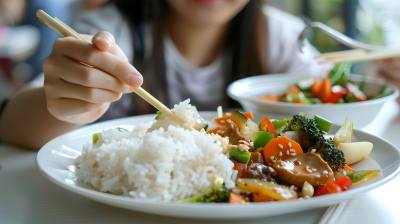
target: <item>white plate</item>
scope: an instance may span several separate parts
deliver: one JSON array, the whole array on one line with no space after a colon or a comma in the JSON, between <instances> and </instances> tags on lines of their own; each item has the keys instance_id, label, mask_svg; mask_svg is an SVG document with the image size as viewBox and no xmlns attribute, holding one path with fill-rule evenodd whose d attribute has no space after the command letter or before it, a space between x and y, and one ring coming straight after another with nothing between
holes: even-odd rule
<instances>
[{"instance_id":1,"label":"white plate","mask_svg":"<svg viewBox=\"0 0 400 224\"><path fill-rule=\"evenodd\" d=\"M323 206L327 206L345 200L349 199L376 188L386 183L394 178L400 171L400 154L398 149L388 142L380 138L358 130L354 130L354 136L359 141L368 141L374 143L374 149L367 159L353 166L356 169L377 169L381 168L383 176L382 175L369 181L367 185L363 184L343 193L317 197L305 200L285 201L280 201L265 203L253 203L246 205L215 204L185 203L165 203L146 200L139 200L128 197L110 194L97 191L89 185L77 180L74 173L75 167L74 160L81 152L83 144L92 141L92 134L108 128L122 127L128 129L132 129L136 124L149 121L154 119L155 115L145 115L108 121L86 126L79 129L60 136L52 140L42 147L37 156L36 160L39 170L52 182L68 190L102 203L127 209L160 215L186 218L205 219L227 219L234 220L250 218L258 218L271 216L300 211ZM214 112L201 112L200 114L206 119L210 120L217 114ZM332 125L331 132L333 133L340 127L336 125Z\"/></svg>"}]
</instances>

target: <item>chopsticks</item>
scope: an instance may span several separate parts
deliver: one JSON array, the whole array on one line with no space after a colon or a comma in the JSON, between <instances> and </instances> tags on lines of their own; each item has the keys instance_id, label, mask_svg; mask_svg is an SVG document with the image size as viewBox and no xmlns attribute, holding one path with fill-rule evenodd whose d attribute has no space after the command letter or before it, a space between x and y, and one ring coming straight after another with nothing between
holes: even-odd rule
<instances>
[{"instance_id":1,"label":"chopsticks","mask_svg":"<svg viewBox=\"0 0 400 224\"><path fill-rule=\"evenodd\" d=\"M315 57L319 62L320 64L331 63L352 62L356 62L382 59L396 57L400 56L400 48L391 48L393 49L378 50L370 51L358 49L342 51L321 54Z\"/></svg>"},{"instance_id":2,"label":"chopsticks","mask_svg":"<svg viewBox=\"0 0 400 224\"><path fill-rule=\"evenodd\" d=\"M64 37L69 36L73 37L80 40L90 43L90 42L81 36L75 31L57 18L53 18L45 12L40 9L35 13L40 21L51 29L59 34ZM131 86L131 89L138 95L157 109L184 128L188 129L192 131L195 130L189 125L185 125L185 122L183 121L175 114L168 108L154 97L142 88L140 87L136 88Z\"/></svg>"},{"instance_id":3,"label":"chopsticks","mask_svg":"<svg viewBox=\"0 0 400 224\"><path fill-rule=\"evenodd\" d=\"M324 214L320 221L319 220L318 224L335 224L339 216L343 210L347 203L347 201L344 201L337 204L331 205Z\"/></svg>"}]
</instances>

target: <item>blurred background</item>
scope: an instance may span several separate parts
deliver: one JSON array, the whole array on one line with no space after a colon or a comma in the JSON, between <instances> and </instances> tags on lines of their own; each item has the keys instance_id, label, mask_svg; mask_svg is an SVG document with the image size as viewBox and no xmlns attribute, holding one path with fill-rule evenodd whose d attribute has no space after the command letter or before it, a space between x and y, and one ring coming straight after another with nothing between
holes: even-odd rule
<instances>
[{"instance_id":1,"label":"blurred background","mask_svg":"<svg viewBox=\"0 0 400 224\"><path fill-rule=\"evenodd\" d=\"M42 61L50 54L52 45L58 34L47 28L36 19L35 13L37 9L42 8L51 15L55 15L60 19L73 27L74 14L76 7L87 10L95 10L108 0L0 0L0 101L8 97L22 85L32 80L42 72ZM307 23L314 21L320 21L353 38L367 43L381 45L400 45L400 0L269 0L270 4L282 10L300 17ZM322 53L347 49L344 46L332 40L319 31L315 30L308 35L309 41ZM368 67L368 63L357 63L353 68L353 73L365 74Z\"/></svg>"}]
</instances>

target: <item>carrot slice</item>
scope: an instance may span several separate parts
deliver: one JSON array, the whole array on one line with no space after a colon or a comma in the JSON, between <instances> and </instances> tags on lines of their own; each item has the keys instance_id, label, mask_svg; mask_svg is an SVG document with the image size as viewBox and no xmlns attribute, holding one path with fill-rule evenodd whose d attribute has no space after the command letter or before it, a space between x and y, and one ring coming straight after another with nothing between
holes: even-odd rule
<instances>
[{"instance_id":1,"label":"carrot slice","mask_svg":"<svg viewBox=\"0 0 400 224\"><path fill-rule=\"evenodd\" d=\"M252 193L253 201L254 202L267 202L272 201L272 198L269 196L263 194L257 193Z\"/></svg>"},{"instance_id":2,"label":"carrot slice","mask_svg":"<svg viewBox=\"0 0 400 224\"><path fill-rule=\"evenodd\" d=\"M328 101L332 93L332 85L330 81L329 77L326 77L323 81L319 90L318 96L321 101L325 103L326 102Z\"/></svg>"},{"instance_id":3,"label":"carrot slice","mask_svg":"<svg viewBox=\"0 0 400 224\"><path fill-rule=\"evenodd\" d=\"M261 126L260 130L266 132L267 130L267 126L268 128L268 132L272 133L273 135L274 133L274 138L276 138L277 137L275 129L271 121L266 117L264 117L261 122L260 128Z\"/></svg>"},{"instance_id":4,"label":"carrot slice","mask_svg":"<svg viewBox=\"0 0 400 224\"><path fill-rule=\"evenodd\" d=\"M231 115L227 115L227 116L220 117L218 118L214 118L215 122L219 124L220 125L224 125L226 124L226 120L230 119L231 117ZM243 112L245 113L241 113L250 119L252 119L250 120L254 119L254 117L252 113L253 112Z\"/></svg>"},{"instance_id":5,"label":"carrot slice","mask_svg":"<svg viewBox=\"0 0 400 224\"><path fill-rule=\"evenodd\" d=\"M284 93L278 97L278 101L283 101L286 97L286 92Z\"/></svg>"},{"instance_id":6,"label":"carrot slice","mask_svg":"<svg viewBox=\"0 0 400 224\"><path fill-rule=\"evenodd\" d=\"M297 100L297 101L292 102L295 104L302 104L302 101L301 100Z\"/></svg>"},{"instance_id":7,"label":"carrot slice","mask_svg":"<svg viewBox=\"0 0 400 224\"><path fill-rule=\"evenodd\" d=\"M263 151L265 162L267 164L273 163L272 159L277 160L284 160L288 158L293 155L293 153L297 154L299 153L303 153L303 151L300 145L296 142L284 136L283 136L270 140L264 148Z\"/></svg>"},{"instance_id":8,"label":"carrot slice","mask_svg":"<svg viewBox=\"0 0 400 224\"><path fill-rule=\"evenodd\" d=\"M248 200L248 198L246 198L242 196L231 192L229 196L228 202L231 204L245 204L251 201Z\"/></svg>"},{"instance_id":9,"label":"carrot slice","mask_svg":"<svg viewBox=\"0 0 400 224\"><path fill-rule=\"evenodd\" d=\"M255 119L254 118L253 114L251 113L253 112L243 112L242 114L249 118L251 120Z\"/></svg>"},{"instance_id":10,"label":"carrot slice","mask_svg":"<svg viewBox=\"0 0 400 224\"><path fill-rule=\"evenodd\" d=\"M264 101L270 101L277 102L279 101L277 97L272 95L267 95L269 96L260 97L259 100Z\"/></svg>"},{"instance_id":11,"label":"carrot slice","mask_svg":"<svg viewBox=\"0 0 400 224\"><path fill-rule=\"evenodd\" d=\"M351 172L356 172L356 170L350 167L346 164L345 164L343 168L343 170Z\"/></svg>"},{"instance_id":12,"label":"carrot slice","mask_svg":"<svg viewBox=\"0 0 400 224\"><path fill-rule=\"evenodd\" d=\"M224 131L225 131L226 127L225 126L223 127L218 127L214 129L207 131L208 134L216 134L222 136Z\"/></svg>"},{"instance_id":13,"label":"carrot slice","mask_svg":"<svg viewBox=\"0 0 400 224\"><path fill-rule=\"evenodd\" d=\"M318 97L320 88L321 87L321 83L319 79L315 79L315 81L311 87L311 90L314 95Z\"/></svg>"},{"instance_id":14,"label":"carrot slice","mask_svg":"<svg viewBox=\"0 0 400 224\"><path fill-rule=\"evenodd\" d=\"M300 93L301 91L298 87L294 85L290 85L289 87L289 91L296 94Z\"/></svg>"}]
</instances>

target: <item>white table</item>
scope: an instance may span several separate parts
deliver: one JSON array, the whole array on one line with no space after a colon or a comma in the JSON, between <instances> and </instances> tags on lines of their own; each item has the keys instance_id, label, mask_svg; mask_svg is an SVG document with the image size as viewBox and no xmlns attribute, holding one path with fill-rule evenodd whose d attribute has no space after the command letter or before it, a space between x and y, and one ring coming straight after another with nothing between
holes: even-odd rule
<instances>
[{"instance_id":1,"label":"white table","mask_svg":"<svg viewBox=\"0 0 400 224\"><path fill-rule=\"evenodd\" d=\"M206 221L187 220L165 217L125 210L98 203L63 189L48 181L38 170L35 162L36 152L0 144L0 163L2 167L0 171L0 223L104 223L202 223ZM400 184L400 176L391 182L362 196L349 201L341 217L336 223L347 223L351 224L358 223L400 223L400 215L398 211L400 198L399 188ZM400 111L398 103L392 102L385 105L377 117L364 130L384 138L400 148ZM281 216L272 217L259 220L252 220L244 222L236 221L207 221L207 223L244 223L248 224L263 223L317 223L327 208L323 207L313 210Z\"/></svg>"}]
</instances>

